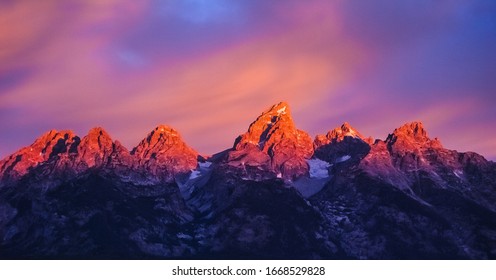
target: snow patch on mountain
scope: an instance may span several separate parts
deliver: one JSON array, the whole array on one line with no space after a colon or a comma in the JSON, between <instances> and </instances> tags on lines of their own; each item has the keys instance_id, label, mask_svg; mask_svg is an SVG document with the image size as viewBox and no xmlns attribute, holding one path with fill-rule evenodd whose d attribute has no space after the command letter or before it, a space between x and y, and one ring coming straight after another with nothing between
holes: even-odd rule
<instances>
[{"instance_id":1,"label":"snow patch on mountain","mask_svg":"<svg viewBox=\"0 0 496 280\"><path fill-rule=\"evenodd\" d=\"M212 164L212 162L206 161L204 162L199 162L198 164L200 169L209 168Z\"/></svg>"},{"instance_id":2,"label":"snow patch on mountain","mask_svg":"<svg viewBox=\"0 0 496 280\"><path fill-rule=\"evenodd\" d=\"M344 162L350 159L351 157L350 155L346 155L341 157L337 159L336 158L336 163L339 163Z\"/></svg>"},{"instance_id":3,"label":"snow patch on mountain","mask_svg":"<svg viewBox=\"0 0 496 280\"><path fill-rule=\"evenodd\" d=\"M197 170L193 170L190 175L189 177L189 181L190 180L197 178L201 175L201 171Z\"/></svg>"},{"instance_id":4,"label":"snow patch on mountain","mask_svg":"<svg viewBox=\"0 0 496 280\"><path fill-rule=\"evenodd\" d=\"M211 169L212 162L205 161L207 162L199 162L196 170L192 170L188 178L185 181L175 180L178 185L181 193L185 200L187 201L190 199L191 195L195 190L197 188L205 184L209 177L211 173L212 167Z\"/></svg>"},{"instance_id":5,"label":"snow patch on mountain","mask_svg":"<svg viewBox=\"0 0 496 280\"><path fill-rule=\"evenodd\" d=\"M328 169L331 165L327 162L319 159L308 159L307 162L309 166L309 172L310 178L325 178L329 177Z\"/></svg>"},{"instance_id":6,"label":"snow patch on mountain","mask_svg":"<svg viewBox=\"0 0 496 280\"><path fill-rule=\"evenodd\" d=\"M309 166L309 177L303 176L299 178L292 183L292 186L296 188L300 193L303 197L308 198L314 195L323 189L325 185L331 178L328 169L332 166L328 162L318 159L310 159L306 160Z\"/></svg>"}]
</instances>

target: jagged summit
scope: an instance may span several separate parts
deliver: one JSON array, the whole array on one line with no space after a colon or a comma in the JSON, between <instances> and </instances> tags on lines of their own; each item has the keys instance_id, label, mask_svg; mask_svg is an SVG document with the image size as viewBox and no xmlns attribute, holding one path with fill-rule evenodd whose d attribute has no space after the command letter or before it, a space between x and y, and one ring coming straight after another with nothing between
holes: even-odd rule
<instances>
[{"instance_id":1,"label":"jagged summit","mask_svg":"<svg viewBox=\"0 0 496 280\"><path fill-rule=\"evenodd\" d=\"M111 137L103 128L99 127L93 127L95 128L91 128L88 132L87 135L82 138L81 141L80 147L83 146L87 146L92 149L96 149L101 150L106 148L112 145L113 141Z\"/></svg>"},{"instance_id":2,"label":"jagged summit","mask_svg":"<svg viewBox=\"0 0 496 280\"><path fill-rule=\"evenodd\" d=\"M150 132L133 150L132 153L140 155L140 157L145 158L150 158L152 155L152 153L164 153L175 145L186 146L177 130L165 125L158 125L155 129ZM192 152L197 153L189 148Z\"/></svg>"},{"instance_id":3,"label":"jagged summit","mask_svg":"<svg viewBox=\"0 0 496 280\"><path fill-rule=\"evenodd\" d=\"M239 137L235 142L234 147L235 151L230 154L229 159L231 165L241 165L269 167L271 171L285 178L292 178L308 173L308 166L305 160L313 155L313 148L312 141L309 135L305 132L296 128L291 115L291 111L289 105L285 102L280 102L262 113L249 127L247 132Z\"/></svg>"},{"instance_id":4,"label":"jagged summit","mask_svg":"<svg viewBox=\"0 0 496 280\"><path fill-rule=\"evenodd\" d=\"M313 142L308 134L296 127L291 115L291 108L287 102L279 102L261 113L249 126L247 132L237 138L232 149L228 150L217 160L242 171L243 176L254 179L278 177L293 179L307 174L309 169L307 159L314 157L324 160L332 164L345 162L354 164L362 161L372 149L372 153L382 157L381 162L388 162L391 156L396 160L408 154L423 160L430 158L434 150L443 149L438 139L430 139L422 123L418 121L406 124L394 130L384 141L380 140L373 142L371 138L366 138L347 122L323 135L317 135ZM41 166L51 174L70 171L78 175L90 169L120 170L124 173L136 171L144 176L158 177L169 180L177 174L184 174L197 167L199 154L185 143L176 129L166 125L157 125L131 152L117 141L113 141L109 134L101 127L92 128L82 139L69 130L51 130L41 136L29 146L22 149L0 161L0 177L18 178Z\"/></svg>"},{"instance_id":5,"label":"jagged summit","mask_svg":"<svg viewBox=\"0 0 496 280\"><path fill-rule=\"evenodd\" d=\"M167 125L161 124L160 124L152 131L155 131L159 133L164 133L177 134L178 132L173 128Z\"/></svg>"},{"instance_id":6,"label":"jagged summit","mask_svg":"<svg viewBox=\"0 0 496 280\"><path fill-rule=\"evenodd\" d=\"M344 122L341 126L334 129L330 131L325 135L317 135L314 141L316 148L333 142L339 142L344 141L345 137L349 137L359 139L364 141L368 140L360 133L347 122Z\"/></svg>"},{"instance_id":7,"label":"jagged summit","mask_svg":"<svg viewBox=\"0 0 496 280\"><path fill-rule=\"evenodd\" d=\"M292 119L289 105L285 102L281 102L274 105L267 110L261 113L261 114L249 127L247 133L243 134L239 140L235 144L235 149L238 150L242 149L248 144L252 144L257 145L261 150L267 151L270 147L270 143L266 142L276 131L280 130L283 132L293 133L296 129Z\"/></svg>"},{"instance_id":8,"label":"jagged summit","mask_svg":"<svg viewBox=\"0 0 496 280\"><path fill-rule=\"evenodd\" d=\"M274 105L263 113L264 114L270 114L279 116L282 115L286 114L290 114L290 107L288 103L284 101L282 101Z\"/></svg>"},{"instance_id":9,"label":"jagged summit","mask_svg":"<svg viewBox=\"0 0 496 280\"><path fill-rule=\"evenodd\" d=\"M78 156L76 162L84 165L89 168L96 166L101 166L105 164L113 150L113 142L110 136L102 127L96 127L89 130L88 134L82 138L80 143L78 146Z\"/></svg>"},{"instance_id":10,"label":"jagged summit","mask_svg":"<svg viewBox=\"0 0 496 280\"><path fill-rule=\"evenodd\" d=\"M338 163L347 161L352 162L356 162L360 160L369 152L372 141L372 138L366 138L348 123L346 122L340 126L330 131L325 135L317 135L314 141L315 157L333 163Z\"/></svg>"},{"instance_id":11,"label":"jagged summit","mask_svg":"<svg viewBox=\"0 0 496 280\"><path fill-rule=\"evenodd\" d=\"M448 166L454 170L457 170L462 168L457 159L458 155L457 151L451 151L443 148L438 138L430 139L426 130L422 122L416 121L415 122L407 123L396 129L383 141L381 140L376 141L371 147L371 151L367 156L360 164L363 170L374 176L380 176L403 188L408 188L417 180L419 180L419 172L422 171L430 175L434 174L431 179L438 180L438 175L441 171L433 171L440 166Z\"/></svg>"},{"instance_id":12,"label":"jagged summit","mask_svg":"<svg viewBox=\"0 0 496 280\"><path fill-rule=\"evenodd\" d=\"M133 149L132 154L136 158L135 168L152 175L161 177L162 179L171 180L177 174L186 173L197 166L198 153L187 145L182 139L177 130L165 125L159 125L152 131Z\"/></svg>"},{"instance_id":13,"label":"jagged summit","mask_svg":"<svg viewBox=\"0 0 496 280\"><path fill-rule=\"evenodd\" d=\"M124 174L134 171L146 173L146 176L158 177L165 180L171 180L175 174L188 172L196 167L198 153L186 145L181 138L178 132L169 126L159 125L133 150L132 154L118 141L114 142L109 134L101 127L92 128L82 139L69 130L58 131L54 130L48 131L27 147L21 149L0 162L0 179L14 179L22 177L35 168L43 168L41 172L55 176L62 174L80 174L90 169L96 168Z\"/></svg>"},{"instance_id":14,"label":"jagged summit","mask_svg":"<svg viewBox=\"0 0 496 280\"><path fill-rule=\"evenodd\" d=\"M71 130L65 130L59 131L52 129L37 139L29 146L22 148L11 155L0 161L0 178L8 177L11 178L17 178L22 176L29 172L30 169L33 168L41 163L52 160L62 153L72 153L76 151L76 147L79 143L79 138Z\"/></svg>"},{"instance_id":15,"label":"jagged summit","mask_svg":"<svg viewBox=\"0 0 496 280\"><path fill-rule=\"evenodd\" d=\"M394 131L391 135L391 138L395 138L402 137L409 138L419 142L423 142L429 139L427 135L427 132L424 127L422 122L418 121L414 121L416 122L407 123L396 129Z\"/></svg>"},{"instance_id":16,"label":"jagged summit","mask_svg":"<svg viewBox=\"0 0 496 280\"><path fill-rule=\"evenodd\" d=\"M405 124L398 128L394 130L394 132L388 136L385 142L390 146L395 146L404 149L411 150L415 148L425 148L429 147L438 148L443 148L440 142L437 138L431 139L429 138L426 130L424 127L423 123L419 121L409 123Z\"/></svg>"},{"instance_id":17,"label":"jagged summit","mask_svg":"<svg viewBox=\"0 0 496 280\"><path fill-rule=\"evenodd\" d=\"M364 139L364 137L354 128L347 122L344 122L342 126L340 127L335 129L328 133L328 138L341 140L345 137L347 136L355 138L359 138Z\"/></svg>"},{"instance_id":18,"label":"jagged summit","mask_svg":"<svg viewBox=\"0 0 496 280\"><path fill-rule=\"evenodd\" d=\"M60 144L67 141L71 142L72 139L77 138L79 139L72 130L64 130L58 131L53 129L42 135L42 136L35 140L35 142L28 147L22 149L18 152L29 148L29 152L37 151L39 150L41 154L45 160L49 158L50 156L58 153L59 152L57 148L60 148Z\"/></svg>"}]
</instances>

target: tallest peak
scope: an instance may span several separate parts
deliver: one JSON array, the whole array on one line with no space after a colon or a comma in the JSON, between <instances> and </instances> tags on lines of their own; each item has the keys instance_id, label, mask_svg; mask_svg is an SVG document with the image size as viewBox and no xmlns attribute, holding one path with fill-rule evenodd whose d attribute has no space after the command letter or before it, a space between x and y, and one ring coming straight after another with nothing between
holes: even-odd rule
<instances>
[{"instance_id":1,"label":"tallest peak","mask_svg":"<svg viewBox=\"0 0 496 280\"><path fill-rule=\"evenodd\" d=\"M288 103L283 101L274 105L268 110L263 113L263 114L267 114L276 115L290 114L290 107Z\"/></svg>"},{"instance_id":2,"label":"tallest peak","mask_svg":"<svg viewBox=\"0 0 496 280\"><path fill-rule=\"evenodd\" d=\"M280 102L272 106L273 107L284 107L282 106L286 107L290 107L289 106L288 102L284 101L280 101Z\"/></svg>"},{"instance_id":3,"label":"tallest peak","mask_svg":"<svg viewBox=\"0 0 496 280\"><path fill-rule=\"evenodd\" d=\"M162 133L166 133L177 134L177 131L173 128L167 125L159 124L154 130L155 132Z\"/></svg>"},{"instance_id":4,"label":"tallest peak","mask_svg":"<svg viewBox=\"0 0 496 280\"><path fill-rule=\"evenodd\" d=\"M249 126L248 131L236 139L234 146L234 151L230 155L230 164L239 166L244 169L245 165L254 167L267 166L274 173L285 178L291 178L299 176L308 172L308 166L305 159L310 158L313 152L312 140L309 135L305 132L296 128L294 123L291 117L289 105L285 102L279 102L265 111Z\"/></svg>"},{"instance_id":5,"label":"tallest peak","mask_svg":"<svg viewBox=\"0 0 496 280\"><path fill-rule=\"evenodd\" d=\"M278 133L287 132L288 135L295 132L296 128L291 117L290 109L288 103L284 102L279 102L260 114L260 116L252 123L250 125L247 132L243 135L241 143L235 143L235 146L244 145L247 143L251 143L258 146L263 150L268 139L272 136L274 131L278 130Z\"/></svg>"}]
</instances>

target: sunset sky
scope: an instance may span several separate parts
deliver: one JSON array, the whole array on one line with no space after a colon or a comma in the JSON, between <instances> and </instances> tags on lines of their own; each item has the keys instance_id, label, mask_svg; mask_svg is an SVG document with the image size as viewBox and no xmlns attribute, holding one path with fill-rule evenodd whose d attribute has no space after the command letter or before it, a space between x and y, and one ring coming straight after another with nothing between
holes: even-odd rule
<instances>
[{"instance_id":1,"label":"sunset sky","mask_svg":"<svg viewBox=\"0 0 496 280\"><path fill-rule=\"evenodd\" d=\"M221 0L106 0L64 1L0 0L0 159L29 144L49 129L72 129L82 138L92 126L101 126L130 149L158 124L167 124L177 129L188 144L203 154L210 154L231 147L234 141L262 111L274 103L284 100L290 103L296 125L315 137L347 121L365 135L382 139L405 122L421 120L432 137L439 137L445 147L462 151L474 151L496 161L496 1L457 1L389 0L363 1L327 0L317 1Z\"/></svg>"}]
</instances>

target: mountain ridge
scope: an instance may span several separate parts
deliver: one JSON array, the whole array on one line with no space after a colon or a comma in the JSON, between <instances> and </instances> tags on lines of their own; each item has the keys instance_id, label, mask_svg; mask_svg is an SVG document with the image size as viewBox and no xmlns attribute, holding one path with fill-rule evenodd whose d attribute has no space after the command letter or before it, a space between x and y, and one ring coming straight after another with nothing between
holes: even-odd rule
<instances>
[{"instance_id":1,"label":"mountain ridge","mask_svg":"<svg viewBox=\"0 0 496 280\"><path fill-rule=\"evenodd\" d=\"M288 102L279 102L263 112L250 124L247 132L239 136L234 142L228 161L233 165L242 165L246 164L239 158L246 159L248 163L257 166L263 166L282 176L287 172L287 179L305 175L309 168L304 166L303 161L321 153L320 148L332 142L337 143L341 142L348 138L362 141L370 146L374 146L374 141L372 137L365 137L347 122L342 125L323 134L316 135L312 141L305 131L296 128L292 119L290 108ZM62 149L65 157L79 149L78 153L82 154L75 164L90 167L101 165L103 160L108 159L112 154L112 160L122 164L136 167L152 160L153 153L143 147L154 135L160 138L167 134L167 141L177 141L181 147L176 152L176 158L183 153L189 159L181 164L185 165L169 171L169 173L181 173L195 168L192 157L208 158L211 156L202 156L183 141L178 131L168 125L159 125L142 140L130 150L123 146L118 140L114 142L108 133L101 127L94 127L82 138L74 134L73 130L50 130L39 137L30 145L22 148L0 160L0 175L13 170L22 175L37 164L50 160L50 153L61 154L57 149ZM442 148L441 142L437 138L431 139L427 137L427 132L420 121L412 121L397 128L383 140L375 140L387 142L391 145L399 141L405 150L414 149L417 142ZM295 151L277 151L277 148L283 146L280 141L289 142L284 144L291 146ZM25 154L26 161L16 164L18 158L21 154ZM166 149L174 147L174 143L166 143ZM294 170L284 171L284 163ZM295 159L294 168L287 159ZM117 152L112 150L112 145L116 146ZM102 149L98 154L94 150ZM288 140L288 135L294 138ZM140 163L130 163L136 160ZM163 155L164 149L159 150ZM164 139L160 143L164 145ZM91 146L88 150L85 146Z\"/></svg>"},{"instance_id":2,"label":"mountain ridge","mask_svg":"<svg viewBox=\"0 0 496 280\"><path fill-rule=\"evenodd\" d=\"M416 121L402 125L383 139L367 138L347 122L313 138L294 125L289 104L281 102L263 111L233 143L232 147L209 157L203 157L185 143L177 130L165 125L157 125L130 151L100 127L93 128L81 138L68 130L62 131L50 130L28 145L0 161L0 258L84 258L134 258L337 259L496 259L496 164L475 153L461 153L443 147L437 138L431 139L421 122Z\"/></svg>"}]
</instances>

